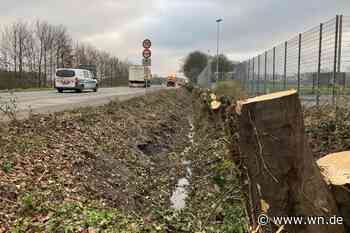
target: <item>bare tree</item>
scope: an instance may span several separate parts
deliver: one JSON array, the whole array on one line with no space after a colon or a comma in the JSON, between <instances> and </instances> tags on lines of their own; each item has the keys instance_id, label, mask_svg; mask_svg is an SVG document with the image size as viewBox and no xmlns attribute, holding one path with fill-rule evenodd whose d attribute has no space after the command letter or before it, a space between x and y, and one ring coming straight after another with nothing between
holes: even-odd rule
<instances>
[{"instance_id":1,"label":"bare tree","mask_svg":"<svg viewBox=\"0 0 350 233\"><path fill-rule=\"evenodd\" d=\"M60 26L56 26L55 31L54 43L56 48L56 67L65 67L65 64L70 63L72 63L71 59L72 47L72 40L67 31L66 27L62 26L64 25L58 25Z\"/></svg>"},{"instance_id":2,"label":"bare tree","mask_svg":"<svg viewBox=\"0 0 350 233\"><path fill-rule=\"evenodd\" d=\"M32 74L34 74L36 70L36 57L37 53L36 48L36 41L34 35L34 31L29 29L28 38L27 36L26 44L25 48L24 55L26 59L26 64L27 68L26 70L30 72Z\"/></svg>"},{"instance_id":3,"label":"bare tree","mask_svg":"<svg viewBox=\"0 0 350 233\"><path fill-rule=\"evenodd\" d=\"M47 24L47 27L44 28L46 29L44 35L45 35L44 40L43 49L44 67L44 85L47 86L47 81L48 71L47 73L48 67L48 60L51 49L52 50L54 42L54 29L52 25Z\"/></svg>"},{"instance_id":4,"label":"bare tree","mask_svg":"<svg viewBox=\"0 0 350 233\"><path fill-rule=\"evenodd\" d=\"M9 67L9 69L12 69L16 74L17 70L17 34L16 29L12 26L14 25L9 25L5 26L2 32L1 43L1 48L2 54L5 59L6 56L6 62Z\"/></svg>"},{"instance_id":5,"label":"bare tree","mask_svg":"<svg viewBox=\"0 0 350 233\"><path fill-rule=\"evenodd\" d=\"M1 69L7 71L9 70L10 60L10 46L11 48L7 35L8 37L7 33L6 28L1 28L1 38L0 43L1 41L0 48L0 61Z\"/></svg>"},{"instance_id":6,"label":"bare tree","mask_svg":"<svg viewBox=\"0 0 350 233\"><path fill-rule=\"evenodd\" d=\"M36 26L35 31L35 35L37 40L38 52L38 84L40 88L42 85L42 64L44 49L45 34L47 30L47 24L46 22L42 22L38 20L35 25Z\"/></svg>"},{"instance_id":7,"label":"bare tree","mask_svg":"<svg viewBox=\"0 0 350 233\"><path fill-rule=\"evenodd\" d=\"M28 41L30 37L30 31L28 27L28 24L21 21L19 21L5 27L2 32L1 43L1 52L3 56L6 60L7 65L12 66L15 73L19 75L17 76L22 77L24 65L25 57L25 52Z\"/></svg>"},{"instance_id":8,"label":"bare tree","mask_svg":"<svg viewBox=\"0 0 350 233\"><path fill-rule=\"evenodd\" d=\"M30 32L28 28L28 24L23 22L18 22L14 24L15 30L17 31L18 39L18 54L19 72L19 77L21 78L23 73L24 59L25 59L24 55L29 36L30 36Z\"/></svg>"},{"instance_id":9,"label":"bare tree","mask_svg":"<svg viewBox=\"0 0 350 233\"><path fill-rule=\"evenodd\" d=\"M36 78L36 85L32 79L30 85L47 86L49 77L53 80L52 77L56 68L65 67L77 67L81 64L88 65L95 65L97 69L98 78L103 81L106 85L115 85L117 79L127 79L128 63L121 61L116 57L105 51L99 50L88 44L78 42L73 46L73 41L65 26L61 25L52 25L45 21L38 20L30 24L27 22L18 21L12 24L3 27L0 31L0 69L8 71L15 80L21 79L22 84L28 83L27 78Z\"/></svg>"}]
</instances>

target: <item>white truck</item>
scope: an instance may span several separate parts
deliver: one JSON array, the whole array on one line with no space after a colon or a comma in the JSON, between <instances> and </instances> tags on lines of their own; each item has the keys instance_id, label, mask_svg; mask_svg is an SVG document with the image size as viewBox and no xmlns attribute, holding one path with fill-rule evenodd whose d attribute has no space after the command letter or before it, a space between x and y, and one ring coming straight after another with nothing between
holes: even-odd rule
<instances>
[{"instance_id":1,"label":"white truck","mask_svg":"<svg viewBox=\"0 0 350 233\"><path fill-rule=\"evenodd\" d=\"M146 84L148 88L149 87L151 86L151 73L150 68L145 66L139 65L133 65L129 67L129 87L146 87Z\"/></svg>"}]
</instances>

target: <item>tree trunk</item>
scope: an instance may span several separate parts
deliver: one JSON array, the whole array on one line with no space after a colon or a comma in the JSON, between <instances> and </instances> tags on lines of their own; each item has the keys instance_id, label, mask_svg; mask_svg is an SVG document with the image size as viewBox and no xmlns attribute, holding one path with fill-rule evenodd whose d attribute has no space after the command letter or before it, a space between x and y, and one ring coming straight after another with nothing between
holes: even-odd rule
<instances>
[{"instance_id":1,"label":"tree trunk","mask_svg":"<svg viewBox=\"0 0 350 233\"><path fill-rule=\"evenodd\" d=\"M59 68L60 68L59 61L60 55L60 51L59 47L56 51L56 69Z\"/></svg>"},{"instance_id":2,"label":"tree trunk","mask_svg":"<svg viewBox=\"0 0 350 233\"><path fill-rule=\"evenodd\" d=\"M23 38L20 37L19 42L19 58L18 56L19 64L19 76L20 80L22 78L23 70ZM23 82L22 80L19 82Z\"/></svg>"},{"instance_id":3,"label":"tree trunk","mask_svg":"<svg viewBox=\"0 0 350 233\"><path fill-rule=\"evenodd\" d=\"M262 96L238 102L236 110L239 116L240 150L244 159L243 164L247 169L245 187L249 197L247 207L252 227L257 230L257 221L259 214L264 213L271 218L279 216L325 216L330 217L338 214L335 201L322 177L311 152L305 134L301 105L296 91L292 90ZM344 232L344 225L287 225L283 228L290 233L339 233ZM271 223L259 229L276 232L280 226Z\"/></svg>"},{"instance_id":4,"label":"tree trunk","mask_svg":"<svg viewBox=\"0 0 350 233\"><path fill-rule=\"evenodd\" d=\"M47 87L47 51L45 47L44 50L44 87Z\"/></svg>"},{"instance_id":5,"label":"tree trunk","mask_svg":"<svg viewBox=\"0 0 350 233\"><path fill-rule=\"evenodd\" d=\"M350 179L350 151L345 151L337 153L330 154L322 158L317 161L325 180L330 186L336 201L341 215L344 219L344 223L346 230L346 232L350 232Z\"/></svg>"},{"instance_id":6,"label":"tree trunk","mask_svg":"<svg viewBox=\"0 0 350 233\"><path fill-rule=\"evenodd\" d=\"M53 49L51 49L50 52L50 67L49 65L50 69L49 73L50 77L50 87L53 87L54 85L54 77L53 79L54 75L53 77L54 71L53 58L54 54L53 53Z\"/></svg>"},{"instance_id":7,"label":"tree trunk","mask_svg":"<svg viewBox=\"0 0 350 233\"><path fill-rule=\"evenodd\" d=\"M42 78L41 80L42 74L42 52L43 54L42 43L40 46L40 51L38 63L38 73L39 87L42 87Z\"/></svg>"}]
</instances>

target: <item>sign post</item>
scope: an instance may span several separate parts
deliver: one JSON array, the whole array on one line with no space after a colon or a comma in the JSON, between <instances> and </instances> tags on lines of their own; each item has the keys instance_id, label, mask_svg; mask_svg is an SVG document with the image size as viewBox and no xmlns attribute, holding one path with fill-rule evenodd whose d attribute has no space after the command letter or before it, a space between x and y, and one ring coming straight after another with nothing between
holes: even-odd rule
<instances>
[{"instance_id":1,"label":"sign post","mask_svg":"<svg viewBox=\"0 0 350 233\"><path fill-rule=\"evenodd\" d=\"M142 53L143 58L142 63L144 67L145 81L145 90L147 89L148 85L148 80L150 76L151 70L150 68L151 64L151 59L152 53L150 49L152 45L152 43L150 39L145 39L142 43L142 45L144 49Z\"/></svg>"}]
</instances>

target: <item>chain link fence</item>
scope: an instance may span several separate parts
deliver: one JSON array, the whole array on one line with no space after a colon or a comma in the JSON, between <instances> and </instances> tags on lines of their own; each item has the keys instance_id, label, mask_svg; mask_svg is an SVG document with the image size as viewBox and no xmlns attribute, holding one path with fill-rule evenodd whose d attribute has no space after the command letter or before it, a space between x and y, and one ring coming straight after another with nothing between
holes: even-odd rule
<instances>
[{"instance_id":1,"label":"chain link fence","mask_svg":"<svg viewBox=\"0 0 350 233\"><path fill-rule=\"evenodd\" d=\"M336 17L288 40L274 47L255 57L240 63L237 69L237 77L241 82L248 94L253 96L275 92L288 89L297 89L304 103L312 105L327 104L336 104L343 96L350 95L350 17L346 16L338 15Z\"/></svg>"},{"instance_id":2,"label":"chain link fence","mask_svg":"<svg viewBox=\"0 0 350 233\"><path fill-rule=\"evenodd\" d=\"M210 58L209 57L207 66L200 73L197 78L197 82L196 83L198 87L211 89L209 88L214 88L217 86L217 82L229 80L233 80L234 78L234 74L236 74L232 71L221 71L217 72L215 71L217 70L212 68L217 65L216 64L217 60L214 58Z\"/></svg>"},{"instance_id":3,"label":"chain link fence","mask_svg":"<svg viewBox=\"0 0 350 233\"><path fill-rule=\"evenodd\" d=\"M212 64L213 60L211 59L209 59L207 65L198 76L197 79L197 85L202 88L211 88L213 85L215 81L215 75L212 70Z\"/></svg>"}]
</instances>

